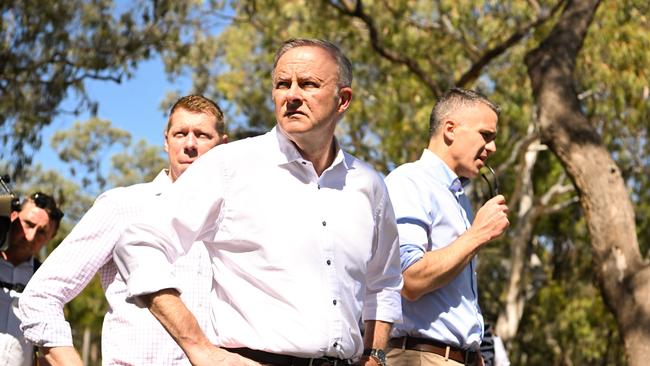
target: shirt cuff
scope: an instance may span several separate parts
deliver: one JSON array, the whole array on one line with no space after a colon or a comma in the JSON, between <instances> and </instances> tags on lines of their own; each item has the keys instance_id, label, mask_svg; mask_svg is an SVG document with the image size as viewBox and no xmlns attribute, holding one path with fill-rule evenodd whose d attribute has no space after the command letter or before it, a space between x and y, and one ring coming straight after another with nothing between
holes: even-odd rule
<instances>
[{"instance_id":1,"label":"shirt cuff","mask_svg":"<svg viewBox=\"0 0 650 366\"><path fill-rule=\"evenodd\" d=\"M127 282L128 294L131 298L143 295L151 294L164 289L174 289L181 293L182 291L177 279L173 274L173 265L168 263L159 263L155 266L148 265L139 267L131 273Z\"/></svg>"},{"instance_id":2,"label":"shirt cuff","mask_svg":"<svg viewBox=\"0 0 650 366\"><path fill-rule=\"evenodd\" d=\"M71 327L67 321L58 321L53 323L38 323L24 327L23 332L24 338L35 345L43 347L52 347L73 346Z\"/></svg>"},{"instance_id":3,"label":"shirt cuff","mask_svg":"<svg viewBox=\"0 0 650 366\"><path fill-rule=\"evenodd\" d=\"M373 320L377 320L390 323L402 323L402 309L401 294L399 290L391 289L386 289L380 293L366 298L362 315L363 321Z\"/></svg>"},{"instance_id":4,"label":"shirt cuff","mask_svg":"<svg viewBox=\"0 0 650 366\"><path fill-rule=\"evenodd\" d=\"M401 269L402 273L412 265L424 257L424 250L420 245L410 244L404 244L400 246L400 255Z\"/></svg>"}]
</instances>

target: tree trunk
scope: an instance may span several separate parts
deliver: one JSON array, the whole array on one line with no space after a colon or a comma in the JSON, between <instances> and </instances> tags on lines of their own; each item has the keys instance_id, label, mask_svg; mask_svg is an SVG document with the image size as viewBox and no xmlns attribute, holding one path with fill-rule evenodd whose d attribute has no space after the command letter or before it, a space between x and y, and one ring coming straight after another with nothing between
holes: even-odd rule
<instances>
[{"instance_id":1,"label":"tree trunk","mask_svg":"<svg viewBox=\"0 0 650 366\"><path fill-rule=\"evenodd\" d=\"M84 365L88 365L90 347L91 337L91 332L89 327L85 327L83 333L82 354L82 360Z\"/></svg>"},{"instance_id":2,"label":"tree trunk","mask_svg":"<svg viewBox=\"0 0 650 366\"><path fill-rule=\"evenodd\" d=\"M573 82L573 74L577 56L600 0L569 0L557 23L544 41L525 57L538 111L542 142L548 145L561 161L577 190L589 230L593 255L594 272L604 300L615 316L626 350L629 366L647 365L650 354L650 267L641 256L636 235L633 206L620 171L606 149L596 131L583 114Z\"/></svg>"},{"instance_id":3,"label":"tree trunk","mask_svg":"<svg viewBox=\"0 0 650 366\"><path fill-rule=\"evenodd\" d=\"M510 260L511 264L510 273L506 287L505 304L499 313L494 332L507 344L516 336L523 313L526 299L525 288L525 278L527 270L527 255L529 244L531 240L537 217L534 205L534 194L532 178L534 166L539 153L535 144L529 144L525 153L521 169L518 169L518 176L521 186L521 196L518 201L516 226L511 234L510 249Z\"/></svg>"}]
</instances>

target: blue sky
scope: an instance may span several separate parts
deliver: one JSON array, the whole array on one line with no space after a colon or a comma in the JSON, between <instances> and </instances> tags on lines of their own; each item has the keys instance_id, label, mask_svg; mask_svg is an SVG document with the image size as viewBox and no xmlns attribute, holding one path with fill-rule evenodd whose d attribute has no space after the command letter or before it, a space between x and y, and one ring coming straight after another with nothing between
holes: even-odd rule
<instances>
[{"instance_id":1,"label":"blue sky","mask_svg":"<svg viewBox=\"0 0 650 366\"><path fill-rule=\"evenodd\" d=\"M155 59L140 63L132 78L124 81L120 84L106 81L87 81L85 85L88 93L92 100L99 102L97 117L111 122L114 126L127 131L131 134L133 142L143 139L153 145L162 145L162 133L166 120L166 112L160 109L160 104L168 91L177 90L181 95L191 90L191 81L187 78L180 78L170 81L164 71L164 67L159 57ZM67 129L76 121L85 121L91 116L87 112L78 116L63 114L57 117L43 132L43 144L40 150L35 154L34 163L41 163L44 169L51 169L62 170L63 164L58 159L50 147L50 138L58 130ZM72 92L62 104L62 110L72 110L78 101L78 97ZM111 163L105 162L103 167L108 168Z\"/></svg>"}]
</instances>

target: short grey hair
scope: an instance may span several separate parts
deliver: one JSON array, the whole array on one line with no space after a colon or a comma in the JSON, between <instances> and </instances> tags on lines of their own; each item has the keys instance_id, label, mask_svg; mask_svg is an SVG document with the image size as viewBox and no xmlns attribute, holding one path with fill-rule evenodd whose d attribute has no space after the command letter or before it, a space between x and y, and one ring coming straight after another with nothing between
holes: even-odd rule
<instances>
[{"instance_id":1,"label":"short grey hair","mask_svg":"<svg viewBox=\"0 0 650 366\"><path fill-rule=\"evenodd\" d=\"M429 138L436 134L445 120L452 114L461 108L475 105L477 103L483 103L492 109L498 117L500 113L500 107L478 91L459 88L452 88L445 93L437 102L432 110L429 121Z\"/></svg>"},{"instance_id":2,"label":"short grey hair","mask_svg":"<svg viewBox=\"0 0 650 366\"><path fill-rule=\"evenodd\" d=\"M338 87L347 87L351 86L353 77L352 74L352 66L350 61L340 49L340 48L331 42L321 39L293 38L284 42L277 51L274 58L272 74L272 79L275 79L275 71L279 60L285 53L294 48L301 47L318 47L328 52L336 62L338 71Z\"/></svg>"}]
</instances>

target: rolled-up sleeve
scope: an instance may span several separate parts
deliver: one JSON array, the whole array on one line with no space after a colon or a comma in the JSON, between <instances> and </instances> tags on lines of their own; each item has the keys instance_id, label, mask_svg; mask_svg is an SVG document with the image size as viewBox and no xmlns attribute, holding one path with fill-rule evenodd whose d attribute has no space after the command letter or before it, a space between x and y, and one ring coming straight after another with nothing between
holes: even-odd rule
<instances>
[{"instance_id":1,"label":"rolled-up sleeve","mask_svg":"<svg viewBox=\"0 0 650 366\"><path fill-rule=\"evenodd\" d=\"M153 293L163 289L173 288L180 292L179 283L173 275L173 262L181 255L187 253L194 242L213 236L217 228L223 202L225 168L222 163L222 159L216 159L215 153L218 147L204 155L190 166L179 179L160 195L152 198L144 209L146 213L142 218L128 226L121 236L114 252L113 258L120 274L127 283L129 297Z\"/></svg>"},{"instance_id":2,"label":"rolled-up sleeve","mask_svg":"<svg viewBox=\"0 0 650 366\"><path fill-rule=\"evenodd\" d=\"M375 218L375 249L368 264L367 272L366 295L363 311L363 320L378 320L392 323L401 322L402 317L401 302L401 290L403 283L400 267L398 237L396 224L393 209L387 192L382 184L384 191Z\"/></svg>"},{"instance_id":3,"label":"rolled-up sleeve","mask_svg":"<svg viewBox=\"0 0 650 366\"><path fill-rule=\"evenodd\" d=\"M35 344L48 347L65 346L73 346L70 324L64 319L64 306L84 289L100 268L110 261L114 246L124 225L116 198L119 194L116 189L99 197L93 206L83 217L61 244L51 253L29 282L19 301L18 317L21 321L21 328L26 339Z\"/></svg>"},{"instance_id":4,"label":"rolled-up sleeve","mask_svg":"<svg viewBox=\"0 0 650 366\"><path fill-rule=\"evenodd\" d=\"M405 173L400 175L389 175L386 179L386 183L392 202L395 202L394 207L399 236L401 269L403 272L423 257L425 252L430 249L430 236L429 234L432 223L432 212L437 212L430 206L435 203L431 198L419 191L417 183Z\"/></svg>"}]
</instances>

